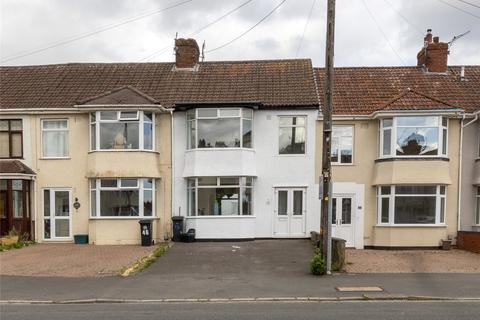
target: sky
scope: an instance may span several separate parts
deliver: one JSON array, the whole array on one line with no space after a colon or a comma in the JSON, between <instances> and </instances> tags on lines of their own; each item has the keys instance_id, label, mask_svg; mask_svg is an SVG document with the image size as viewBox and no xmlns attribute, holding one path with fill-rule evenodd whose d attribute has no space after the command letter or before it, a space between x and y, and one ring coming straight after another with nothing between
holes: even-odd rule
<instances>
[{"instance_id":1,"label":"sky","mask_svg":"<svg viewBox=\"0 0 480 320\"><path fill-rule=\"evenodd\" d=\"M174 62L173 47L175 37L194 37L201 47L205 41L204 61L310 58L315 66L324 67L326 22L326 0L123 0L0 0L0 65L24 65L81 62ZM470 31L467 35L457 40L450 50L449 65L480 65L480 0L336 0L335 66L389 66L416 65L416 55L422 45L426 29L431 28L440 41L449 42L457 35ZM254 26L280 3L277 9L259 25Z\"/></svg>"}]
</instances>

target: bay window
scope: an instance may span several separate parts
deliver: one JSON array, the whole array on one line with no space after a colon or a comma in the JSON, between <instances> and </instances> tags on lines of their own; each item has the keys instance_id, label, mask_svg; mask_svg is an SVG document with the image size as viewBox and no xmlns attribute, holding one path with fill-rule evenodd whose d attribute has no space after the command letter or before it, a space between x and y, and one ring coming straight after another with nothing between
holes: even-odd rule
<instances>
[{"instance_id":1,"label":"bay window","mask_svg":"<svg viewBox=\"0 0 480 320\"><path fill-rule=\"evenodd\" d=\"M378 220L378 225L441 225L445 224L446 203L446 186L412 185L398 185L396 186L379 186L377 189L377 198Z\"/></svg>"},{"instance_id":2,"label":"bay window","mask_svg":"<svg viewBox=\"0 0 480 320\"><path fill-rule=\"evenodd\" d=\"M146 178L139 179L133 178L122 178L118 179L90 179L90 189L91 217L150 217L154 216L155 200L155 184L154 179Z\"/></svg>"},{"instance_id":3,"label":"bay window","mask_svg":"<svg viewBox=\"0 0 480 320\"><path fill-rule=\"evenodd\" d=\"M203 109L194 109L187 111L187 149L204 148L252 148L252 127L253 111L250 109L232 108L226 109L216 109L207 108Z\"/></svg>"},{"instance_id":4,"label":"bay window","mask_svg":"<svg viewBox=\"0 0 480 320\"><path fill-rule=\"evenodd\" d=\"M252 177L199 177L188 179L188 212L189 216L229 216L252 215Z\"/></svg>"},{"instance_id":5,"label":"bay window","mask_svg":"<svg viewBox=\"0 0 480 320\"><path fill-rule=\"evenodd\" d=\"M153 150L154 142L154 114L151 112L135 111L100 111L90 114L91 150L120 150L124 149L135 150Z\"/></svg>"},{"instance_id":6,"label":"bay window","mask_svg":"<svg viewBox=\"0 0 480 320\"><path fill-rule=\"evenodd\" d=\"M418 157L447 156L448 136L448 120L446 117L434 116L400 116L402 117L385 118L381 120L380 145L380 157Z\"/></svg>"},{"instance_id":7,"label":"bay window","mask_svg":"<svg viewBox=\"0 0 480 320\"><path fill-rule=\"evenodd\" d=\"M333 126L332 139L332 143L331 160L332 164L353 164L353 126Z\"/></svg>"},{"instance_id":8,"label":"bay window","mask_svg":"<svg viewBox=\"0 0 480 320\"><path fill-rule=\"evenodd\" d=\"M42 156L45 158L50 158L67 157L69 152L68 147L68 124L67 120L49 119L45 119L41 121L42 133Z\"/></svg>"},{"instance_id":9,"label":"bay window","mask_svg":"<svg viewBox=\"0 0 480 320\"><path fill-rule=\"evenodd\" d=\"M306 117L302 116L279 116L279 154L305 154L306 126Z\"/></svg>"}]
</instances>

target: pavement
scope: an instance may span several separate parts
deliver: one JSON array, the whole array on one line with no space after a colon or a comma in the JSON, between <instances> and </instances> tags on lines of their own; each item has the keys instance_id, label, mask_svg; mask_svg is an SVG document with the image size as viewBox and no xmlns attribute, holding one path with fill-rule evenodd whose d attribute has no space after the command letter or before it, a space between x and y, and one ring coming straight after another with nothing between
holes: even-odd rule
<instances>
[{"instance_id":1,"label":"pavement","mask_svg":"<svg viewBox=\"0 0 480 320\"><path fill-rule=\"evenodd\" d=\"M129 266L142 257L151 253L155 247L145 247L129 245L113 245L107 246L93 245L58 244L52 243L45 244L41 243L19 249L14 249L0 253L0 275L51 277L95 277L117 275L122 268Z\"/></svg>"},{"instance_id":2,"label":"pavement","mask_svg":"<svg viewBox=\"0 0 480 320\"><path fill-rule=\"evenodd\" d=\"M136 319L153 319L160 318L166 320L196 319L223 320L233 319L240 320L258 319L263 320L273 319L286 320L294 319L299 320L315 319L356 320L360 319L423 320L433 319L438 320L463 320L478 319L480 305L476 302L455 302L451 301L419 302L366 301L362 302L289 302L280 303L276 302L254 303L208 303L200 304L196 303L134 304L93 304L71 305L11 305L1 306L2 320L27 320L36 319L40 320L87 319L125 320Z\"/></svg>"},{"instance_id":3,"label":"pavement","mask_svg":"<svg viewBox=\"0 0 480 320\"><path fill-rule=\"evenodd\" d=\"M313 251L310 242L306 240L259 240L252 242L218 242L176 243L168 252L142 273L126 278L116 276L93 278L0 276L0 299L4 302L32 301L55 302L68 302L74 300L79 303L94 302L135 302L148 301L166 302L176 299L181 302L224 299L248 301L299 300L320 298L339 299L355 299L368 297L372 299L395 299L427 297L444 298L480 298L480 275L472 273L449 273L357 274L338 273L329 276L317 277L309 274L309 263ZM378 293L356 292L337 292L336 287L371 287L380 286L384 291Z\"/></svg>"}]
</instances>

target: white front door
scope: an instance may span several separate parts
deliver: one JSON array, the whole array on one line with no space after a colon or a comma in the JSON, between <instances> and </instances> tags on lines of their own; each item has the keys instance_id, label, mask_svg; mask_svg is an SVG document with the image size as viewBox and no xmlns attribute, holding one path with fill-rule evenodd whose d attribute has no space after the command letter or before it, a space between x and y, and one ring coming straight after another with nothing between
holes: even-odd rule
<instances>
[{"instance_id":1,"label":"white front door","mask_svg":"<svg viewBox=\"0 0 480 320\"><path fill-rule=\"evenodd\" d=\"M305 237L306 195L306 188L275 188L275 201L274 224L274 237Z\"/></svg>"},{"instance_id":2,"label":"white front door","mask_svg":"<svg viewBox=\"0 0 480 320\"><path fill-rule=\"evenodd\" d=\"M346 247L355 247L355 228L354 224L355 220L355 195L334 195L332 201L332 236L338 238L346 240Z\"/></svg>"},{"instance_id":3,"label":"white front door","mask_svg":"<svg viewBox=\"0 0 480 320\"><path fill-rule=\"evenodd\" d=\"M71 239L71 190L67 189L43 189L44 217L44 240L67 240Z\"/></svg>"}]
</instances>

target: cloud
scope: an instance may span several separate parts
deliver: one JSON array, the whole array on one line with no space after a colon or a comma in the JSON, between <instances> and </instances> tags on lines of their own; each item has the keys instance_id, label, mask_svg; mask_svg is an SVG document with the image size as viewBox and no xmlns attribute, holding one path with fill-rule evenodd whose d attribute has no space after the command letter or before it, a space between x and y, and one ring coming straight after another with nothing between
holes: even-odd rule
<instances>
[{"instance_id":1,"label":"cloud","mask_svg":"<svg viewBox=\"0 0 480 320\"><path fill-rule=\"evenodd\" d=\"M443 41L450 41L454 36L469 30L470 34L457 41L451 49L450 62L454 64L480 64L480 20L435 0L421 1L365 0L377 23L370 16L363 1L337 1L336 16L335 60L336 66L416 65L416 55L422 44L425 31L429 27ZM5 63L10 64L36 64L78 62L116 62L137 61L149 57L148 61L173 61L172 48L176 32L181 38L214 21L247 0L194 0L172 9L60 46ZM0 52L2 60L9 56L53 44L61 40L95 31L100 27L117 23L182 2L177 0L1 0L0 5ZM302 44L298 56L311 58L315 66L324 66L326 3L318 0L303 39L302 35L312 0L288 0L274 14L250 32L227 47L206 54L206 60L232 60L294 58L301 40ZM205 40L207 51L221 46L250 28L278 4L281 0L253 0L239 10L211 26L195 36L200 44ZM453 5L480 16L480 10L455 1Z\"/></svg>"}]
</instances>

